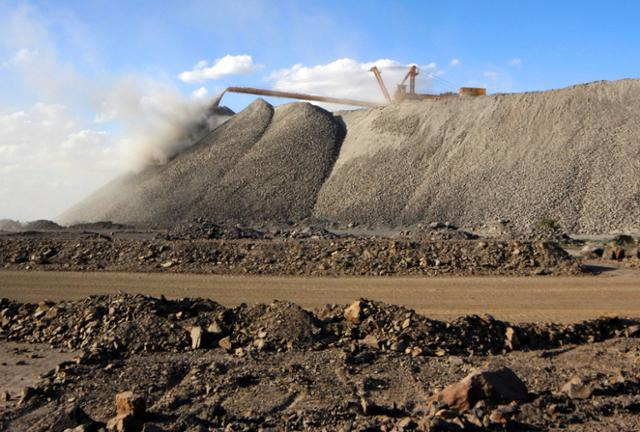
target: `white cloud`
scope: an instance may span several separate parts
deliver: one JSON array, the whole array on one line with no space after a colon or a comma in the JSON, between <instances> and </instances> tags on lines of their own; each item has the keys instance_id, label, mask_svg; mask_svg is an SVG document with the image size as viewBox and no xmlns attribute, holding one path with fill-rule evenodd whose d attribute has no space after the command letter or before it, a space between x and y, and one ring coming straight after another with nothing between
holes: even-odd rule
<instances>
[{"instance_id":1,"label":"white cloud","mask_svg":"<svg viewBox=\"0 0 640 432\"><path fill-rule=\"evenodd\" d=\"M511 66L518 66L522 65L522 59L517 57L509 60L508 63Z\"/></svg>"},{"instance_id":2,"label":"white cloud","mask_svg":"<svg viewBox=\"0 0 640 432\"><path fill-rule=\"evenodd\" d=\"M194 99L204 99L208 95L208 91L207 88L203 87L201 87L195 90L191 93L191 97Z\"/></svg>"},{"instance_id":3,"label":"white cloud","mask_svg":"<svg viewBox=\"0 0 640 432\"><path fill-rule=\"evenodd\" d=\"M382 59L370 62L361 62L348 58L343 58L324 65L306 66L298 63L290 68L275 71L267 79L272 82L273 88L277 90L346 98L376 102L384 102L384 97L370 68L377 66L381 71L383 79L388 90L392 95L397 85L403 79L407 72L408 65L389 59ZM432 81L431 76L437 76L442 73L434 62L420 67L422 74L418 76L417 85L417 92L426 92L432 89ZM326 104L318 104L330 108L338 107Z\"/></svg>"},{"instance_id":4,"label":"white cloud","mask_svg":"<svg viewBox=\"0 0 640 432\"><path fill-rule=\"evenodd\" d=\"M191 128L185 136L183 128L203 113L206 101L181 94L169 79L141 77L115 77L78 67L67 59L59 57L54 35L60 28L39 16L34 8L20 6L11 14L0 16L0 53L6 53L7 74L28 91L19 109L0 105L0 216L20 219L53 218L105 183L148 157L161 159L171 155L177 145L187 145L193 133ZM39 102L28 104L30 93L37 95Z\"/></svg>"},{"instance_id":5,"label":"white cloud","mask_svg":"<svg viewBox=\"0 0 640 432\"><path fill-rule=\"evenodd\" d=\"M456 58L452 58L450 62L450 66L454 67L456 66L460 66L461 64L461 63L460 59Z\"/></svg>"},{"instance_id":6,"label":"white cloud","mask_svg":"<svg viewBox=\"0 0 640 432\"><path fill-rule=\"evenodd\" d=\"M81 198L91 192L121 171L121 163L114 145L115 137L104 131L80 128L82 120L76 117L66 105L57 104L36 103L28 109L0 114L0 184L6 186L0 190L0 202L7 204L1 208L0 216L27 219L52 218Z\"/></svg>"},{"instance_id":7,"label":"white cloud","mask_svg":"<svg viewBox=\"0 0 640 432\"><path fill-rule=\"evenodd\" d=\"M483 76L489 79L496 79L500 75L499 72L491 70L490 70L483 72Z\"/></svg>"},{"instance_id":8,"label":"white cloud","mask_svg":"<svg viewBox=\"0 0 640 432\"><path fill-rule=\"evenodd\" d=\"M31 61L39 53L35 50L33 50L26 48L22 48L16 52L10 61L10 64L17 65Z\"/></svg>"},{"instance_id":9,"label":"white cloud","mask_svg":"<svg viewBox=\"0 0 640 432\"><path fill-rule=\"evenodd\" d=\"M262 66L253 63L253 58L249 55L226 55L223 57L215 60L214 64L209 66L207 60L201 60L194 66L192 70L182 72L178 77L183 81L189 83L197 83L209 80L214 80L233 75L248 75L260 70Z\"/></svg>"}]
</instances>

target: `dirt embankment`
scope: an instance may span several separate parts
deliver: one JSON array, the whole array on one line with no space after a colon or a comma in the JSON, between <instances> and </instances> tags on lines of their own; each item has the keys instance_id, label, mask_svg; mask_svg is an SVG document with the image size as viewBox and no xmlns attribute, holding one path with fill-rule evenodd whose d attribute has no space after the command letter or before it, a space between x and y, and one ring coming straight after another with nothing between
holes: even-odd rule
<instances>
[{"instance_id":1,"label":"dirt embankment","mask_svg":"<svg viewBox=\"0 0 640 432\"><path fill-rule=\"evenodd\" d=\"M233 274L298 275L318 276L371 275L434 275L445 274L468 275L486 274L501 275L562 274L577 274L581 272L579 264L554 242L539 242L482 240L443 241L397 240L378 238L289 239L256 240L160 240L114 239L106 235L89 233L66 238L35 235L8 235L0 238L0 266L13 270L33 269L48 270L89 270L150 272L155 271Z\"/></svg>"},{"instance_id":2,"label":"dirt embankment","mask_svg":"<svg viewBox=\"0 0 640 432\"><path fill-rule=\"evenodd\" d=\"M5 430L46 431L85 425L85 430L97 430L101 424L123 422L152 430L179 431L285 429L326 430L547 430L567 427L573 430L636 430L640 391L637 362L640 350L638 321L604 318L571 325L547 324L512 324L487 316L467 316L448 322L434 320L401 307L361 299L349 305L328 305L310 312L288 302L226 308L213 301L200 299L167 300L140 296L114 295L88 298L70 302L26 304L0 300L0 343L23 343L13 360L23 352L22 365L28 369L30 352L42 352L40 344L31 349L29 344L45 341L58 348L80 350L76 361L64 361L19 395L4 393L0 423ZM135 393L118 396L118 415L112 398L127 389ZM469 373L468 378L446 389Z\"/></svg>"}]
</instances>

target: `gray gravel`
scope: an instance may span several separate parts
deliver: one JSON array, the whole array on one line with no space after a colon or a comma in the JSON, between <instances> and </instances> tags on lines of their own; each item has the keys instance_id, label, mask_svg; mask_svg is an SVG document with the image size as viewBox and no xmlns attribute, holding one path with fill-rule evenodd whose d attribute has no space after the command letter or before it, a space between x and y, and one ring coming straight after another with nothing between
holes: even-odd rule
<instances>
[{"instance_id":1,"label":"gray gravel","mask_svg":"<svg viewBox=\"0 0 640 432\"><path fill-rule=\"evenodd\" d=\"M477 98L457 98L392 105L382 108L341 113L348 132L334 171L319 193L314 215L332 220L364 222L372 224L402 225L426 221L450 221L461 226L477 227L501 218L510 220L518 228L530 227L544 218L557 220L566 231L596 233L637 228L640 220L640 80L623 80L615 82L599 82L539 93L503 94Z\"/></svg>"},{"instance_id":2,"label":"gray gravel","mask_svg":"<svg viewBox=\"0 0 640 432\"><path fill-rule=\"evenodd\" d=\"M66 223L87 222L106 220L136 224L168 225L198 217L221 221L282 221L299 220L310 216L319 190L335 162L344 133L342 127L329 112L304 102L281 106L276 109L259 98L246 109L212 132L200 142L182 153L165 165L148 167L140 173L126 175L113 181L58 218Z\"/></svg>"},{"instance_id":3,"label":"gray gravel","mask_svg":"<svg viewBox=\"0 0 640 432\"><path fill-rule=\"evenodd\" d=\"M510 220L514 229L527 231L544 220L558 222L564 231L589 234L638 230L640 215L640 79L579 85L554 91L424 101L342 113L335 117L321 109L305 103L288 104L275 109L260 99L167 164L117 179L59 218L65 223L108 220L124 223L150 223L164 225L197 217L220 221L257 222L299 220L312 216L321 220L364 223L376 226L399 226L445 220L464 227L477 229L495 224L498 219Z\"/></svg>"}]
</instances>

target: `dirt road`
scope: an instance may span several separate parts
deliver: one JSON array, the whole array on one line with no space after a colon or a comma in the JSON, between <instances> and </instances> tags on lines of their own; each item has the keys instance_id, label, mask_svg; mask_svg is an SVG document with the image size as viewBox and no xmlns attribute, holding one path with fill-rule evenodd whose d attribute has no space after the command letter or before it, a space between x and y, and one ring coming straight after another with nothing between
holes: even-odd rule
<instances>
[{"instance_id":1,"label":"dirt road","mask_svg":"<svg viewBox=\"0 0 640 432\"><path fill-rule=\"evenodd\" d=\"M370 277L354 278L241 277L185 274L131 273L33 272L0 271L0 297L7 297L22 301L36 302L45 299L74 299L89 295L121 291L171 297L207 297L229 306L241 303L269 302L275 299L290 300L310 309L328 303L347 303L356 298L364 297L407 306L435 318L449 318L472 313L489 313L499 318L516 322L531 321L571 322L607 314L640 317L640 273L632 270L619 270L598 276L584 277L493 277L377 278Z\"/></svg>"}]
</instances>

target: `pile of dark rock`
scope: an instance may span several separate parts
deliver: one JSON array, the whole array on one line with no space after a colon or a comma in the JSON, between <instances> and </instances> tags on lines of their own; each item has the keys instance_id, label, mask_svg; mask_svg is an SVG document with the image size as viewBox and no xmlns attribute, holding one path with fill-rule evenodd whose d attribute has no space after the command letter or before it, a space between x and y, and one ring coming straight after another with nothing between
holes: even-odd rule
<instances>
[{"instance_id":1,"label":"pile of dark rock","mask_svg":"<svg viewBox=\"0 0 640 432\"><path fill-rule=\"evenodd\" d=\"M594 415L607 415L607 408L626 413L635 412L633 395L640 395L640 380L626 372L618 378L580 374L573 377L563 375L541 386L539 380L562 372L553 365L562 352L601 341L617 343L629 351L640 332L639 322L616 318L603 318L575 324L513 324L487 316L465 316L449 322L433 320L403 307L362 299L345 306L329 305L310 312L286 301L226 308L211 300L153 298L140 295L115 294L78 300L29 304L0 299L0 341L48 343L57 348L77 350L76 360L63 362L43 376L37 386L24 388L12 411L0 412L0 426L30 424L29 431L132 431L285 430L359 430L392 431L534 430L582 422ZM549 369L517 364L525 355ZM515 363L519 376L503 362ZM527 387L536 382L536 393ZM607 396L613 405L601 402Z\"/></svg>"},{"instance_id":2,"label":"pile of dark rock","mask_svg":"<svg viewBox=\"0 0 640 432\"><path fill-rule=\"evenodd\" d=\"M355 355L364 350L374 349L383 352L395 352L412 356L479 355L497 354L515 350L528 350L554 348L570 344L584 344L621 336L637 336L640 332L639 323L619 318L602 318L571 325L549 324L534 324L516 325L488 316L465 316L449 322L434 320L402 307L361 299L346 307L329 305L312 313L288 302L276 302L272 304L226 308L211 300L199 299L172 300L135 295L119 294L89 297L83 300L26 304L0 299L0 338L11 341L38 343L84 351L88 359L110 358L148 352L180 352L190 349L223 349L240 353L255 351L283 351L295 349L309 350L340 347Z\"/></svg>"},{"instance_id":3,"label":"pile of dark rock","mask_svg":"<svg viewBox=\"0 0 640 432\"><path fill-rule=\"evenodd\" d=\"M115 223L111 221L98 221L96 222L80 223L68 226L67 228L70 230L83 231L121 231L132 230L136 228L131 225L123 224L119 223Z\"/></svg>"},{"instance_id":4,"label":"pile of dark rock","mask_svg":"<svg viewBox=\"0 0 640 432\"><path fill-rule=\"evenodd\" d=\"M218 231L212 226L211 236L241 236L246 238L237 240L220 239L184 241L127 239L102 237L65 239L34 237L0 237L0 265L10 269L21 270L37 269L56 270L159 271L228 274L308 275L372 275L507 274L525 275L536 274L578 274L582 272L579 262L567 254L556 242L529 242L488 240L440 241L397 239L339 237L335 238L321 238L309 231L307 239L265 240L249 238L260 234L244 231L233 234Z\"/></svg>"},{"instance_id":5,"label":"pile of dark rock","mask_svg":"<svg viewBox=\"0 0 640 432\"><path fill-rule=\"evenodd\" d=\"M400 232L398 237L404 237L420 239L425 239L433 241L442 240L475 240L479 238L478 234L465 230L461 229L455 225L449 222L433 222L426 224L418 224Z\"/></svg>"},{"instance_id":6,"label":"pile of dark rock","mask_svg":"<svg viewBox=\"0 0 640 432\"><path fill-rule=\"evenodd\" d=\"M191 221L177 224L168 229L167 233L161 237L167 240L184 240L207 239L226 239L230 240L245 239L265 239L265 233L251 228L247 228L236 225L226 225L220 224L201 218L197 218Z\"/></svg>"}]
</instances>

